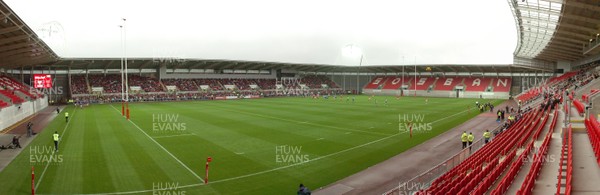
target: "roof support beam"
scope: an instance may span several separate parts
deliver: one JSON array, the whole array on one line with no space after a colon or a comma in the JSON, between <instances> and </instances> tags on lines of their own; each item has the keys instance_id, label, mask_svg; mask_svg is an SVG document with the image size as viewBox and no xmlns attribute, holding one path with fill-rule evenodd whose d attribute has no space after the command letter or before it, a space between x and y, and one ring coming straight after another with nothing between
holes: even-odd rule
<instances>
[{"instance_id":1,"label":"roof support beam","mask_svg":"<svg viewBox=\"0 0 600 195\"><path fill-rule=\"evenodd\" d=\"M550 54L552 55L565 56L578 58L583 56L584 55L576 54L570 54L565 52L553 50L546 50L541 53L544 53Z\"/></svg>"},{"instance_id":2,"label":"roof support beam","mask_svg":"<svg viewBox=\"0 0 600 195\"><path fill-rule=\"evenodd\" d=\"M34 52L30 53L22 53L6 57L7 58L0 58L0 59L8 61L12 60L25 59L39 56L46 55L47 55L46 53L42 52Z\"/></svg>"},{"instance_id":3,"label":"roof support beam","mask_svg":"<svg viewBox=\"0 0 600 195\"><path fill-rule=\"evenodd\" d=\"M562 46L558 45L548 45L544 50L548 49L562 51L567 51L574 54L583 55L583 53L581 49L576 49L569 47Z\"/></svg>"},{"instance_id":4,"label":"roof support beam","mask_svg":"<svg viewBox=\"0 0 600 195\"><path fill-rule=\"evenodd\" d=\"M18 35L20 36L15 36L1 39L0 41L0 45L2 45L12 42L25 39L29 38L29 36L27 35Z\"/></svg>"},{"instance_id":5,"label":"roof support beam","mask_svg":"<svg viewBox=\"0 0 600 195\"><path fill-rule=\"evenodd\" d=\"M31 48L22 48L20 49L12 50L0 53L0 57L4 57L9 56L20 53L27 52L33 52L38 51L38 50Z\"/></svg>"},{"instance_id":6,"label":"roof support beam","mask_svg":"<svg viewBox=\"0 0 600 195\"><path fill-rule=\"evenodd\" d=\"M589 34L585 34L575 33L566 31L562 30L564 31L557 31L556 33L560 34L573 36L576 37L583 39L590 39L591 37L591 35Z\"/></svg>"},{"instance_id":7,"label":"roof support beam","mask_svg":"<svg viewBox=\"0 0 600 195\"><path fill-rule=\"evenodd\" d=\"M558 58L556 57L565 58L574 59L578 59L578 57L566 54L556 52L548 51L550 52L546 52L535 57L538 58L543 57Z\"/></svg>"},{"instance_id":8,"label":"roof support beam","mask_svg":"<svg viewBox=\"0 0 600 195\"><path fill-rule=\"evenodd\" d=\"M3 20L8 18L12 13L8 12L10 13L4 13L0 15L0 20Z\"/></svg>"},{"instance_id":9,"label":"roof support beam","mask_svg":"<svg viewBox=\"0 0 600 195\"><path fill-rule=\"evenodd\" d=\"M563 17L570 19L578 20L584 22L590 23L595 25L600 23L600 19L590 18L582 16L575 15L569 14L563 16Z\"/></svg>"},{"instance_id":10,"label":"roof support beam","mask_svg":"<svg viewBox=\"0 0 600 195\"><path fill-rule=\"evenodd\" d=\"M558 36L554 36L551 41L556 40L554 39L559 40L561 40L574 43L581 44L586 43L586 41L574 39L573 38L569 38Z\"/></svg>"},{"instance_id":11,"label":"roof support beam","mask_svg":"<svg viewBox=\"0 0 600 195\"><path fill-rule=\"evenodd\" d=\"M19 25L17 26L13 26L0 29L0 34L3 34L16 31L22 28L23 26L24 25Z\"/></svg>"},{"instance_id":12,"label":"roof support beam","mask_svg":"<svg viewBox=\"0 0 600 195\"><path fill-rule=\"evenodd\" d=\"M21 56L17 58L5 58L5 59L1 61L3 61L7 63L12 64L20 63L32 61L40 59L48 59L47 62L49 62L52 60L49 60L49 56L46 55L48 54L43 54L41 55L35 56L31 56L25 57ZM31 65L31 64L32 63L28 64Z\"/></svg>"},{"instance_id":13,"label":"roof support beam","mask_svg":"<svg viewBox=\"0 0 600 195\"><path fill-rule=\"evenodd\" d=\"M574 61L577 59L575 58L568 57L554 56L545 55L541 55L535 58L538 59L539 59L551 61Z\"/></svg>"},{"instance_id":14,"label":"roof support beam","mask_svg":"<svg viewBox=\"0 0 600 195\"><path fill-rule=\"evenodd\" d=\"M16 49L24 47L29 47L33 48L32 45L32 44L25 42L21 43L13 44L5 46L0 46L0 52L8 51L9 50Z\"/></svg>"},{"instance_id":15,"label":"roof support beam","mask_svg":"<svg viewBox=\"0 0 600 195\"><path fill-rule=\"evenodd\" d=\"M592 28L581 26L565 23L561 23L558 27L559 29L563 28L567 28L575 30L585 31L586 32L593 33L597 31L597 30Z\"/></svg>"},{"instance_id":16,"label":"roof support beam","mask_svg":"<svg viewBox=\"0 0 600 195\"><path fill-rule=\"evenodd\" d=\"M589 10L595 12L600 12L600 6L592 4L588 4L580 2L574 1L568 1L562 6L572 7Z\"/></svg>"},{"instance_id":17,"label":"roof support beam","mask_svg":"<svg viewBox=\"0 0 600 195\"><path fill-rule=\"evenodd\" d=\"M550 43L549 46L555 45L563 47L571 48L578 51L583 52L583 50L581 46L581 44L579 44L568 42L563 41L559 40L555 40Z\"/></svg>"}]
</instances>

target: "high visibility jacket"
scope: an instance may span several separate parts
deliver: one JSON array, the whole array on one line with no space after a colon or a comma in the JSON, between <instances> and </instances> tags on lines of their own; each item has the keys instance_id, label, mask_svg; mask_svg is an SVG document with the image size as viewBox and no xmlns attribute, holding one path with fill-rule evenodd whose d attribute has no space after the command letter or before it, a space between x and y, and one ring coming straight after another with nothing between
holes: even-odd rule
<instances>
[{"instance_id":1,"label":"high visibility jacket","mask_svg":"<svg viewBox=\"0 0 600 195\"><path fill-rule=\"evenodd\" d=\"M468 141L468 137L467 133L463 133L461 136L461 141L463 142L467 142Z\"/></svg>"},{"instance_id":2,"label":"high visibility jacket","mask_svg":"<svg viewBox=\"0 0 600 195\"><path fill-rule=\"evenodd\" d=\"M483 138L490 138L491 137L491 133L489 131L485 131L487 132L484 132L483 136L485 137Z\"/></svg>"},{"instance_id":3,"label":"high visibility jacket","mask_svg":"<svg viewBox=\"0 0 600 195\"><path fill-rule=\"evenodd\" d=\"M57 133L53 134L54 141L59 141L59 134L55 134Z\"/></svg>"},{"instance_id":4,"label":"high visibility jacket","mask_svg":"<svg viewBox=\"0 0 600 195\"><path fill-rule=\"evenodd\" d=\"M69 113L67 112L65 112L65 117L68 117L69 115Z\"/></svg>"},{"instance_id":5,"label":"high visibility jacket","mask_svg":"<svg viewBox=\"0 0 600 195\"><path fill-rule=\"evenodd\" d=\"M474 138L473 134L469 134L468 136L468 140L469 142L473 142Z\"/></svg>"}]
</instances>

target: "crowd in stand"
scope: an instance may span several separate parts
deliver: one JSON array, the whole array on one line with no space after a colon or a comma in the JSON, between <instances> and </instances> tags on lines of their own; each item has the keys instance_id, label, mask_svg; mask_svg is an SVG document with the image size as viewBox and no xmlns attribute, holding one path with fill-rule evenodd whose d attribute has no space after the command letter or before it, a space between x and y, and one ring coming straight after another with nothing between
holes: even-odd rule
<instances>
[{"instance_id":1,"label":"crowd in stand","mask_svg":"<svg viewBox=\"0 0 600 195\"><path fill-rule=\"evenodd\" d=\"M72 94L88 94L89 92L85 77L86 76L80 75L75 75L71 77L71 88Z\"/></svg>"},{"instance_id":2,"label":"crowd in stand","mask_svg":"<svg viewBox=\"0 0 600 195\"><path fill-rule=\"evenodd\" d=\"M88 78L91 87L103 87L103 93L120 93L121 91L121 75L114 74L111 74L107 75L89 75Z\"/></svg>"},{"instance_id":3,"label":"crowd in stand","mask_svg":"<svg viewBox=\"0 0 600 195\"><path fill-rule=\"evenodd\" d=\"M219 79L195 79L196 84L199 85L208 85L210 89L215 90L223 90L223 88L219 82Z\"/></svg>"},{"instance_id":4,"label":"crowd in stand","mask_svg":"<svg viewBox=\"0 0 600 195\"><path fill-rule=\"evenodd\" d=\"M227 92L223 91L221 92L205 93L201 92L191 93L165 93L143 94L142 93L136 94L129 94L129 102L136 102L159 101L170 101L193 100L213 100L218 98L216 97L227 97L227 96L240 98L244 98L252 95L256 96L265 95L260 92L256 91L232 92ZM102 103L121 102L123 101L121 95L90 95L84 96L75 97L74 100L76 102L91 103Z\"/></svg>"},{"instance_id":5,"label":"crowd in stand","mask_svg":"<svg viewBox=\"0 0 600 195\"><path fill-rule=\"evenodd\" d=\"M582 70L579 71L578 74L573 77L571 77L568 83L571 84L575 84L575 90L580 86L586 85L588 83L594 79L598 78L599 77L598 72L593 71L595 72L588 74L585 73L589 71L587 71L582 69Z\"/></svg>"},{"instance_id":6,"label":"crowd in stand","mask_svg":"<svg viewBox=\"0 0 600 195\"><path fill-rule=\"evenodd\" d=\"M140 86L144 92L163 92L164 90L162 86L159 81L155 78L138 76L139 75L130 75L128 78L128 82L130 87L133 86Z\"/></svg>"},{"instance_id":7,"label":"crowd in stand","mask_svg":"<svg viewBox=\"0 0 600 195\"><path fill-rule=\"evenodd\" d=\"M163 79L161 80L165 86L176 86L179 91L198 91L199 88L194 79Z\"/></svg>"},{"instance_id":8,"label":"crowd in stand","mask_svg":"<svg viewBox=\"0 0 600 195\"><path fill-rule=\"evenodd\" d=\"M129 101L133 102L142 101L194 100L202 100L217 99L225 97L234 97L245 98L260 96L260 97L283 96L307 96L330 95L343 94L343 90L339 89L331 89L338 86L326 76L308 76L287 83L287 87L280 89L276 88L277 79L231 79L227 78L219 79L165 79L159 80L152 78L129 74L129 87L136 86L141 87L142 91L130 91ZM106 102L118 102L122 101L121 95L109 95L115 93L120 93L121 89L121 76L116 75L88 75L88 79L91 87L104 87L103 94L88 94L88 89L85 76L72 76L72 86L73 94L80 94L74 99L79 102L97 103ZM177 90L164 93L147 93L150 92L165 92L166 86L175 86ZM300 89L299 83L305 84L310 88ZM225 89L223 85L234 85L235 87L231 89ZM200 89L202 85L208 86L207 90ZM322 84L326 84L329 88L323 88ZM251 85L255 85L259 88L252 88Z\"/></svg>"},{"instance_id":9,"label":"crowd in stand","mask_svg":"<svg viewBox=\"0 0 600 195\"><path fill-rule=\"evenodd\" d=\"M233 83L235 83L235 84L239 90L248 90L252 89L250 87L251 84L256 84L250 79L233 79Z\"/></svg>"},{"instance_id":10,"label":"crowd in stand","mask_svg":"<svg viewBox=\"0 0 600 195\"><path fill-rule=\"evenodd\" d=\"M268 90L275 89L276 87L276 79L256 79L254 80L258 87L263 90Z\"/></svg>"},{"instance_id":11,"label":"crowd in stand","mask_svg":"<svg viewBox=\"0 0 600 195\"><path fill-rule=\"evenodd\" d=\"M329 88L338 88L338 86L332 80L325 76L321 75L309 75L307 76L306 76L301 79L301 83L306 85L307 86L312 89L317 89L322 88L322 84L326 84Z\"/></svg>"}]
</instances>

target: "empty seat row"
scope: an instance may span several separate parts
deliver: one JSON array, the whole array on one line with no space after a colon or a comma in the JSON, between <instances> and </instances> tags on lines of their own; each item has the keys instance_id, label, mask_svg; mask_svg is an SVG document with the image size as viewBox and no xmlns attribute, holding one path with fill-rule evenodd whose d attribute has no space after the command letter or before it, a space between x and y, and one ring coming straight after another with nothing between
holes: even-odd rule
<instances>
[{"instance_id":1,"label":"empty seat row","mask_svg":"<svg viewBox=\"0 0 600 195\"><path fill-rule=\"evenodd\" d=\"M572 127L570 124L563 138L562 143L561 155L559 163L559 170L557 188L557 194L564 194L568 195L571 194L572 184L573 161L572 138ZM561 191L563 182L562 183L563 177L563 172L564 168L562 167L566 167L565 180L565 191L563 192ZM586 128L588 125L587 120L586 122ZM565 162L566 159L566 164Z\"/></svg>"}]
</instances>

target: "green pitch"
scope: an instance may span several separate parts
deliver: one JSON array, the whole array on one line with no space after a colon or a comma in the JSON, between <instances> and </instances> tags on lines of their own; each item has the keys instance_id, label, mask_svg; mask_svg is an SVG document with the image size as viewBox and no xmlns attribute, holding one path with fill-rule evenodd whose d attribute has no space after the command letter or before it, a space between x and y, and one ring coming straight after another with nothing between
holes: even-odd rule
<instances>
[{"instance_id":1,"label":"green pitch","mask_svg":"<svg viewBox=\"0 0 600 195\"><path fill-rule=\"evenodd\" d=\"M424 98L404 97L398 100L394 97L377 97L371 101L368 96L356 96L356 102L338 99L284 98L270 98L250 100L149 103L131 103L131 122L121 117L121 104L105 105L94 105L83 109L67 108L72 120L67 124L62 113L0 173L0 194L31 194L31 167L35 166L36 180L36 193L41 194L231 194L294 194L300 182L313 190L324 186L383 161L468 120L479 113L474 110L468 111L467 107L473 107L476 99L461 99L429 98L427 105ZM407 116L417 116L411 139L408 131L401 129ZM53 150L52 134L57 130L62 137L57 154ZM210 165L209 183L204 185L206 160L209 155L213 159Z\"/></svg>"}]
</instances>

